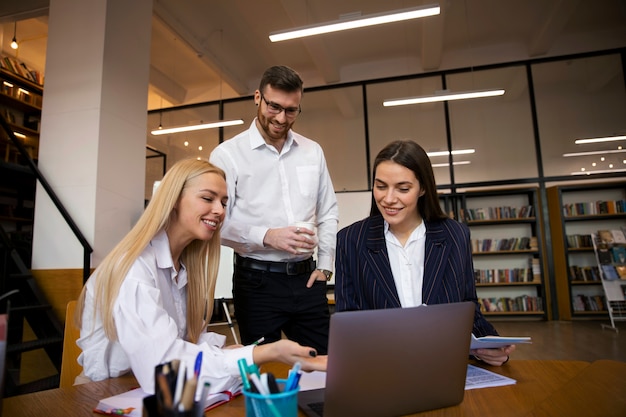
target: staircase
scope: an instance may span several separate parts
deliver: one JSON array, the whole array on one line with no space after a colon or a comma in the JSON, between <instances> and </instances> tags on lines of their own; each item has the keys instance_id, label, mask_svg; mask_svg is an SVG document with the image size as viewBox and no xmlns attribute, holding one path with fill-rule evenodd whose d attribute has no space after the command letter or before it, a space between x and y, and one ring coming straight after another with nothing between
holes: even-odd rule
<instances>
[{"instance_id":1,"label":"staircase","mask_svg":"<svg viewBox=\"0 0 626 417\"><path fill-rule=\"evenodd\" d=\"M9 318L5 373L4 396L11 396L58 387L61 364L63 333L63 325L54 313L31 274L30 267L36 178L28 167L17 164L0 162L0 293L3 297L0 303L0 312L9 312ZM55 374L26 382L20 377L24 353L37 350L45 355L56 370ZM30 335L29 340L25 340L25 334Z\"/></svg>"}]
</instances>

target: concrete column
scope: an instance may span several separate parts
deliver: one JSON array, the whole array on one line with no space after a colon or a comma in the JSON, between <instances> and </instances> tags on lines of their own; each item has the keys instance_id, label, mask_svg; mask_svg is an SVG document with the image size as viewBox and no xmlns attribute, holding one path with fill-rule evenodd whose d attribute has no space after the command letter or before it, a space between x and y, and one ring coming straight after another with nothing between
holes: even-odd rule
<instances>
[{"instance_id":1,"label":"concrete column","mask_svg":"<svg viewBox=\"0 0 626 417\"><path fill-rule=\"evenodd\" d=\"M39 157L39 167L94 250L91 263L94 268L128 231L143 210L144 193L146 129L152 6L152 0L51 0ZM37 186L32 267L34 273L39 270L80 269L83 265L83 249L42 188Z\"/></svg>"}]
</instances>

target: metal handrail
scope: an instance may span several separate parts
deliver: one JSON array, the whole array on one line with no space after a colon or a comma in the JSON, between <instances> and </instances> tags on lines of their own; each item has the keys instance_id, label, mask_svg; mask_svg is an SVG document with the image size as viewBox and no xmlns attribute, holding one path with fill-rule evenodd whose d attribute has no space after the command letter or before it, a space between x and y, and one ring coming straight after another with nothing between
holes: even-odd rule
<instances>
[{"instance_id":1,"label":"metal handrail","mask_svg":"<svg viewBox=\"0 0 626 417\"><path fill-rule=\"evenodd\" d=\"M42 186L67 224L83 247L83 282L86 282L90 274L90 256L93 251L91 246L78 227L60 200L31 157L23 144L15 136L11 127L2 114L0 114L0 124L7 134L14 146L18 149L20 156L24 158L28 166Z\"/></svg>"}]
</instances>

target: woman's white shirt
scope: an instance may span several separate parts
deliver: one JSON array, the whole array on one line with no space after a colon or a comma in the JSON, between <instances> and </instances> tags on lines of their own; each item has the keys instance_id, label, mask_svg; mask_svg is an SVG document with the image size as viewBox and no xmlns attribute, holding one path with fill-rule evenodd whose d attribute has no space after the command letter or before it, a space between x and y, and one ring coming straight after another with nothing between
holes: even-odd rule
<instances>
[{"instance_id":1,"label":"woman's white shirt","mask_svg":"<svg viewBox=\"0 0 626 417\"><path fill-rule=\"evenodd\" d=\"M97 272L88 280L81 335L77 342L82 351L78 361L83 367L84 375L95 381L118 376L132 370L143 390L149 393L154 393L154 369L156 365L176 359L184 361L188 370L193 368L198 351L204 352L200 379L211 383L211 392L231 390L240 384L240 379L237 361L243 357L251 365L253 346L222 350L226 337L215 333L203 333L197 345L185 340L186 330L187 273L183 265L176 271L172 260L167 234L163 231L154 237L148 246L133 264L120 288L113 312L118 340L113 342L106 337L100 313L94 311L93 291ZM199 391L203 384L198 384Z\"/></svg>"},{"instance_id":2,"label":"woman's white shirt","mask_svg":"<svg viewBox=\"0 0 626 417\"><path fill-rule=\"evenodd\" d=\"M422 294L425 257L425 236L426 228L423 220L418 227L414 229L409 238L403 247L389 228L389 224L385 221L385 236L391 269L402 308L418 306L422 304Z\"/></svg>"}]
</instances>

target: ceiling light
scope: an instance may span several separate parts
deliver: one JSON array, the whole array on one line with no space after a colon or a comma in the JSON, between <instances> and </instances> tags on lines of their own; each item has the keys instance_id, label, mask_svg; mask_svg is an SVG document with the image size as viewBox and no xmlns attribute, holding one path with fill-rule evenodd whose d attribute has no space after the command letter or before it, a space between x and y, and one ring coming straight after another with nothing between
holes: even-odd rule
<instances>
[{"instance_id":1,"label":"ceiling light","mask_svg":"<svg viewBox=\"0 0 626 417\"><path fill-rule=\"evenodd\" d=\"M566 157L586 156L593 155L603 155L613 153L622 153L626 152L626 150L622 149L619 149L615 150L609 150L593 151L583 152L569 153L565 153L561 156Z\"/></svg>"},{"instance_id":2,"label":"ceiling light","mask_svg":"<svg viewBox=\"0 0 626 417\"><path fill-rule=\"evenodd\" d=\"M449 163L441 163L437 164L432 164L433 169L434 168L443 167L448 167L449 165ZM453 165L466 165L472 163L469 161L456 161L458 162L453 162Z\"/></svg>"},{"instance_id":3,"label":"ceiling light","mask_svg":"<svg viewBox=\"0 0 626 417\"><path fill-rule=\"evenodd\" d=\"M186 132L206 129L223 127L239 125L244 123L244 121L240 119L236 119L238 120L223 121L193 125L182 126L178 127L168 128L163 128L152 130L151 133L153 135L161 135L173 133Z\"/></svg>"},{"instance_id":4,"label":"ceiling light","mask_svg":"<svg viewBox=\"0 0 626 417\"><path fill-rule=\"evenodd\" d=\"M596 143L604 142L617 141L626 140L626 135L621 135L623 136L619 136L601 137L595 138L579 139L575 140L575 144L579 144Z\"/></svg>"},{"instance_id":5,"label":"ceiling light","mask_svg":"<svg viewBox=\"0 0 626 417\"><path fill-rule=\"evenodd\" d=\"M16 32L17 20L14 25L14 35L12 39L12 41L10 45L12 49L18 49L18 45L19 46L16 39Z\"/></svg>"},{"instance_id":6,"label":"ceiling light","mask_svg":"<svg viewBox=\"0 0 626 417\"><path fill-rule=\"evenodd\" d=\"M467 92L451 93L447 90L435 93L434 95L415 97L411 97L387 100L382 103L386 107L395 106L428 103L433 102L446 101L464 99L479 98L504 95L505 90L501 89L495 90L480 90Z\"/></svg>"},{"instance_id":7,"label":"ceiling light","mask_svg":"<svg viewBox=\"0 0 626 417\"><path fill-rule=\"evenodd\" d=\"M570 175L585 175L598 174L611 173L622 172L626 172L626 169L607 169L609 170L604 170L584 171L584 170L577 172L571 172Z\"/></svg>"},{"instance_id":8,"label":"ceiling light","mask_svg":"<svg viewBox=\"0 0 626 417\"><path fill-rule=\"evenodd\" d=\"M438 4L433 4L414 8L400 9L394 11L342 19L335 21L312 25L281 31L270 33L269 37L272 42L275 42L304 37L327 33L382 24L424 17L436 15L440 14L440 8Z\"/></svg>"},{"instance_id":9,"label":"ceiling light","mask_svg":"<svg viewBox=\"0 0 626 417\"><path fill-rule=\"evenodd\" d=\"M453 155L472 154L475 153L475 149L462 149L460 150L453 150L451 153ZM428 157L444 156L448 156L450 153L449 151L437 151L433 152L427 152Z\"/></svg>"}]
</instances>

